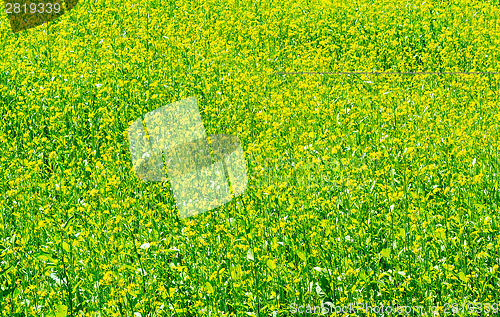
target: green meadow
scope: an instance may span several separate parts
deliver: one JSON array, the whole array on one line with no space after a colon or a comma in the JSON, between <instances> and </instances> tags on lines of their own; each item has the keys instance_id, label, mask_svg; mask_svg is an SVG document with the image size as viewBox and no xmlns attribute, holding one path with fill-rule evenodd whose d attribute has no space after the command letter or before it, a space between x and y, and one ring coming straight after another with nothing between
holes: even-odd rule
<instances>
[{"instance_id":1,"label":"green meadow","mask_svg":"<svg viewBox=\"0 0 500 317\"><path fill-rule=\"evenodd\" d=\"M82 0L74 9L43 25L14 33L5 12L0 17L0 234L0 313L7 317L152 316L320 316L320 310L307 312L307 307L346 307L359 304L394 308L383 316L434 316L429 308L438 306L439 316L498 316L500 300L500 167L500 113L499 86L500 8L498 1L439 1L407 0L383 1L301 0L295 1L195 0ZM144 182L134 174L127 131L131 123L152 110L195 95L207 134L236 134L244 149L248 180L244 194L219 207L188 218L181 218L169 182ZM381 311L362 309L355 311L334 311L330 316L382 316ZM396 307L424 306L424 311L397 314Z\"/></svg>"}]
</instances>

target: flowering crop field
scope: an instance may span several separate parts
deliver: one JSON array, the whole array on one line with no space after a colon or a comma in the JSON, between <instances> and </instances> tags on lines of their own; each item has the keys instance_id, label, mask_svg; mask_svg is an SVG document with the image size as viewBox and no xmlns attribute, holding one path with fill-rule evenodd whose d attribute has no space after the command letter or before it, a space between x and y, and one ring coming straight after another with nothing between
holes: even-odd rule
<instances>
[{"instance_id":1,"label":"flowering crop field","mask_svg":"<svg viewBox=\"0 0 500 317\"><path fill-rule=\"evenodd\" d=\"M45 25L13 33L5 11L0 18L0 276L0 309L2 316L263 316L320 315L306 307L346 306L353 303L376 306L424 306L424 312L403 315L432 316L427 307L439 305L439 315L472 316L496 316L500 299L500 212L500 108L499 91L500 3L496 0L290 1L209 0L205 1L83 0L71 11ZM150 110L195 95L207 134L237 134L244 148L249 184L243 195L222 206L190 218L180 219L169 182L144 182L134 175L127 136L128 126ZM375 311L334 311L333 316L378 316ZM401 316L395 312L386 312L385 316Z\"/></svg>"}]
</instances>

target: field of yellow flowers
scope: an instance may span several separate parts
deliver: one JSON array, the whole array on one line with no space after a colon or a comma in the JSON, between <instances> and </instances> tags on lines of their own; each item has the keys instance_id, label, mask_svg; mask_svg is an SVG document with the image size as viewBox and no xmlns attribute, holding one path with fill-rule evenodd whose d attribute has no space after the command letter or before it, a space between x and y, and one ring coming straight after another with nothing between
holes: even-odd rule
<instances>
[{"instance_id":1,"label":"field of yellow flowers","mask_svg":"<svg viewBox=\"0 0 500 317\"><path fill-rule=\"evenodd\" d=\"M0 309L2 316L300 316L297 307L351 304L438 307L441 316L494 316L500 302L499 164L500 74L486 73L500 71L500 3L496 0L396 0L392 1L294 0L271 1L227 0L116 0L83 0L71 11L50 23L13 34L5 11L0 18ZM185 219L179 217L169 182L143 182L134 175L127 136L130 123L152 109L196 95L207 134L237 134L244 148L250 182L244 195L216 209ZM333 313L334 316L382 316L372 311ZM292 72L356 72L382 72L375 74L288 74Z\"/></svg>"}]
</instances>

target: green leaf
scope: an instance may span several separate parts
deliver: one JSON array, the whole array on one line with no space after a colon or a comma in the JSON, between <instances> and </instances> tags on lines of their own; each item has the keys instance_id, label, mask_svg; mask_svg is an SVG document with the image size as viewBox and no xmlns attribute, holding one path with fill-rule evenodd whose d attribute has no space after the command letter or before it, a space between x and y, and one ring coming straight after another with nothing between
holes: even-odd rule
<instances>
[{"instance_id":1,"label":"green leaf","mask_svg":"<svg viewBox=\"0 0 500 317\"><path fill-rule=\"evenodd\" d=\"M127 269L133 272L136 272L137 270L138 269L130 265L122 265L121 268L123 269Z\"/></svg>"},{"instance_id":2,"label":"green leaf","mask_svg":"<svg viewBox=\"0 0 500 317\"><path fill-rule=\"evenodd\" d=\"M232 268L231 271L231 276L233 279L234 280L238 280L240 278L241 274L241 267L240 265L236 265L238 266Z\"/></svg>"},{"instance_id":3,"label":"green leaf","mask_svg":"<svg viewBox=\"0 0 500 317\"><path fill-rule=\"evenodd\" d=\"M1 276L8 273L13 270L15 266L13 265L10 266L5 269L4 269L0 272L0 276ZM17 266L17 263L16 264Z\"/></svg>"},{"instance_id":4,"label":"green leaf","mask_svg":"<svg viewBox=\"0 0 500 317\"><path fill-rule=\"evenodd\" d=\"M273 260L269 259L266 262L267 266L272 270L276 269L276 265Z\"/></svg>"},{"instance_id":5,"label":"green leaf","mask_svg":"<svg viewBox=\"0 0 500 317\"><path fill-rule=\"evenodd\" d=\"M53 256L49 253L41 251L34 253L34 256L38 259L45 262L50 262L56 264L58 263L58 261L52 257Z\"/></svg>"},{"instance_id":6,"label":"green leaf","mask_svg":"<svg viewBox=\"0 0 500 317\"><path fill-rule=\"evenodd\" d=\"M22 291L18 288L14 287L15 289L12 294L13 297L17 297L18 295L22 293Z\"/></svg>"},{"instance_id":7,"label":"green leaf","mask_svg":"<svg viewBox=\"0 0 500 317\"><path fill-rule=\"evenodd\" d=\"M64 242L62 244L63 249L67 252L69 253L71 248L71 247L68 243Z\"/></svg>"},{"instance_id":8,"label":"green leaf","mask_svg":"<svg viewBox=\"0 0 500 317\"><path fill-rule=\"evenodd\" d=\"M468 281L466 276L463 272L459 272L458 276L463 282L467 282Z\"/></svg>"},{"instance_id":9,"label":"green leaf","mask_svg":"<svg viewBox=\"0 0 500 317\"><path fill-rule=\"evenodd\" d=\"M238 279L238 275L236 271L233 269L230 271L231 276L233 280L237 280Z\"/></svg>"},{"instance_id":10,"label":"green leaf","mask_svg":"<svg viewBox=\"0 0 500 317\"><path fill-rule=\"evenodd\" d=\"M208 293L213 293L214 291L212 285L207 281L205 285L206 289Z\"/></svg>"},{"instance_id":11,"label":"green leaf","mask_svg":"<svg viewBox=\"0 0 500 317\"><path fill-rule=\"evenodd\" d=\"M302 261L306 261L307 260L306 256L303 252L299 251L298 250L297 255Z\"/></svg>"},{"instance_id":12,"label":"green leaf","mask_svg":"<svg viewBox=\"0 0 500 317\"><path fill-rule=\"evenodd\" d=\"M384 248L386 249L383 249L380 253L382 256L389 259L391 252L392 251L388 248Z\"/></svg>"},{"instance_id":13,"label":"green leaf","mask_svg":"<svg viewBox=\"0 0 500 317\"><path fill-rule=\"evenodd\" d=\"M58 304L54 313L55 315L55 317L66 317L67 315L68 307L62 304Z\"/></svg>"},{"instance_id":14,"label":"green leaf","mask_svg":"<svg viewBox=\"0 0 500 317\"><path fill-rule=\"evenodd\" d=\"M62 228L65 228L68 224L74 217L74 215L70 216L70 218L63 224Z\"/></svg>"},{"instance_id":15,"label":"green leaf","mask_svg":"<svg viewBox=\"0 0 500 317\"><path fill-rule=\"evenodd\" d=\"M72 290L72 293L75 293L77 291L78 287L80 287L83 283L84 281L82 280L80 281L75 285L74 286Z\"/></svg>"}]
</instances>

